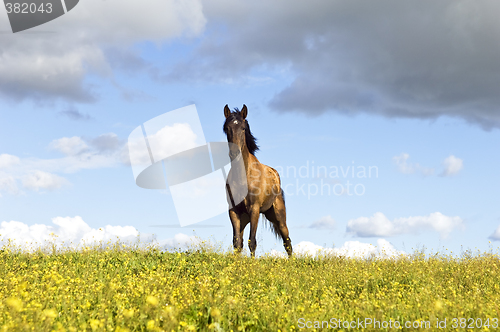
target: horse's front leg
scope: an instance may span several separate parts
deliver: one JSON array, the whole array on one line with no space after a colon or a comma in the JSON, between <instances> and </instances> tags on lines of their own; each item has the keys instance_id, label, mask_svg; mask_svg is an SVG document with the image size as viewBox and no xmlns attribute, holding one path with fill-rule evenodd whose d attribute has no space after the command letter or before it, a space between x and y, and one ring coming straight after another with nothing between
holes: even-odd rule
<instances>
[{"instance_id":1,"label":"horse's front leg","mask_svg":"<svg viewBox=\"0 0 500 332\"><path fill-rule=\"evenodd\" d=\"M233 229L233 245L235 252L239 253L242 251L243 245L243 240L241 234L241 222L240 217L235 211L231 209L229 212L229 214Z\"/></svg>"},{"instance_id":2,"label":"horse's front leg","mask_svg":"<svg viewBox=\"0 0 500 332\"><path fill-rule=\"evenodd\" d=\"M256 236L258 222L260 214L259 208L253 208L250 212L250 230L249 247L251 254L252 257L255 257L255 253L257 245Z\"/></svg>"}]
</instances>

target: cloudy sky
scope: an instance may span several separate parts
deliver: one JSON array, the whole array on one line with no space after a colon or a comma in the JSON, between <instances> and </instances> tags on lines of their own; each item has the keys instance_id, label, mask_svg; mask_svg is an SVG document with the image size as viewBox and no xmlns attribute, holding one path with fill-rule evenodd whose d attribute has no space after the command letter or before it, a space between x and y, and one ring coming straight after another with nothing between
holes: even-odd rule
<instances>
[{"instance_id":1,"label":"cloudy sky","mask_svg":"<svg viewBox=\"0 0 500 332\"><path fill-rule=\"evenodd\" d=\"M394 253L426 248L428 252L460 252L467 249L496 250L500 242L499 180L500 104L500 27L498 2L465 0L404 2L393 0L365 1L265 1L194 0L170 1L84 0L64 16L36 28L12 34L5 8L0 10L0 238L42 242L55 234L62 240L77 242L83 239L133 238L142 233L145 239L155 238L168 248L188 242L195 236L230 246L232 234L228 215L222 214L191 227L180 228L170 190L146 190L136 186L128 158L127 139L134 128L163 113L195 103L206 141L222 141L223 107L249 106L248 120L261 148L256 157L279 170L287 196L288 221L292 243L305 252L327 247L350 254L361 248L376 253L383 248ZM284 251L262 222L258 234L259 252Z\"/></svg>"}]
</instances>

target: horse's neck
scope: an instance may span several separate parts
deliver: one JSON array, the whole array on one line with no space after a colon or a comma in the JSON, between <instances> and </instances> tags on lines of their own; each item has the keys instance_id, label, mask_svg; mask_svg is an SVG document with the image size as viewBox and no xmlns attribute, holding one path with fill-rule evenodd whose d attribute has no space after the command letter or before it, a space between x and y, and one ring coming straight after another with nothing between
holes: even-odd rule
<instances>
[{"instance_id":1,"label":"horse's neck","mask_svg":"<svg viewBox=\"0 0 500 332\"><path fill-rule=\"evenodd\" d=\"M247 175L248 173L249 167L253 166L252 164L256 161L256 157L250 154L250 153L246 145L247 144L245 144L241 152L242 154L244 164Z\"/></svg>"}]
</instances>

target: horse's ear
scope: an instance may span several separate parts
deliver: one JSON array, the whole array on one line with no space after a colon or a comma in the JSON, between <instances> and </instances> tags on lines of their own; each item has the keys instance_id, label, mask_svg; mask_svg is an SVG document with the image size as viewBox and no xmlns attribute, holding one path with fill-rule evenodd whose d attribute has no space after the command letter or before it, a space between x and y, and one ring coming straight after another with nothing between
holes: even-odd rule
<instances>
[{"instance_id":1,"label":"horse's ear","mask_svg":"<svg viewBox=\"0 0 500 332\"><path fill-rule=\"evenodd\" d=\"M224 112L225 118L228 118L230 116L231 112L227 104L226 104L224 108Z\"/></svg>"},{"instance_id":2,"label":"horse's ear","mask_svg":"<svg viewBox=\"0 0 500 332\"><path fill-rule=\"evenodd\" d=\"M248 113L247 106L244 104L241 111L241 115L244 120L246 118Z\"/></svg>"}]
</instances>

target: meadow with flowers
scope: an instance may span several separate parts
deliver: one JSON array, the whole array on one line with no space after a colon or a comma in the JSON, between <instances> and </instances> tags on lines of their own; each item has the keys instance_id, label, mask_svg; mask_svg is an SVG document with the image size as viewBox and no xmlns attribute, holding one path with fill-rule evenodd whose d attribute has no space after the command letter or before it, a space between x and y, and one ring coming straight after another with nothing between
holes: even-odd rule
<instances>
[{"instance_id":1,"label":"meadow with flowers","mask_svg":"<svg viewBox=\"0 0 500 332\"><path fill-rule=\"evenodd\" d=\"M369 317L383 321L416 322L431 321L433 331L436 319L448 319L446 330L469 330L465 328L452 329L451 318L481 318L481 330L496 330L494 320L498 322L500 299L500 257L493 253L464 253L459 257L441 254L427 255L421 253L389 259L369 258L358 259L327 255L314 257L298 256L289 259L264 255L256 259L202 246L182 252L165 252L153 247L143 247L114 244L107 247L100 246L71 249L46 248L28 252L5 245L0 252L0 330L5 331L257 331L339 330L335 328L313 325L333 319L348 321ZM421 330L425 328L402 327L401 330ZM394 326L375 330L398 330ZM309 322L309 328L300 323Z\"/></svg>"}]
</instances>

